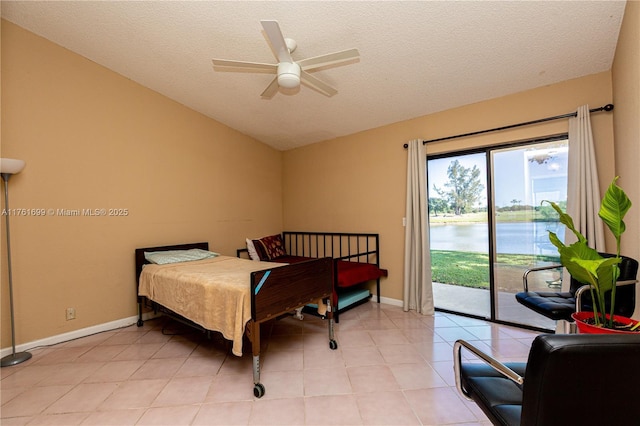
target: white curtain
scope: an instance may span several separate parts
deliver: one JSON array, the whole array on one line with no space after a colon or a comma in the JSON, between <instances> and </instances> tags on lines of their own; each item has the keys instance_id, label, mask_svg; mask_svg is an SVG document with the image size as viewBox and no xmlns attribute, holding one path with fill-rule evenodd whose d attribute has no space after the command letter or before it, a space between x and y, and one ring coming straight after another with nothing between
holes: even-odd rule
<instances>
[{"instance_id":1,"label":"white curtain","mask_svg":"<svg viewBox=\"0 0 640 426\"><path fill-rule=\"evenodd\" d=\"M406 216L405 233L403 310L414 310L425 315L432 315L434 310L429 242L427 185L426 180L426 154L424 145L420 139L408 142Z\"/></svg>"},{"instance_id":2,"label":"white curtain","mask_svg":"<svg viewBox=\"0 0 640 426\"><path fill-rule=\"evenodd\" d=\"M578 108L576 117L569 118L568 186L567 213L573 218L575 228L587 238L589 246L600 252L605 252L604 230L602 221L598 216L601 200L593 137L591 127L589 107L585 105ZM572 243L577 240L571 231L567 231L565 235L565 243Z\"/></svg>"}]
</instances>

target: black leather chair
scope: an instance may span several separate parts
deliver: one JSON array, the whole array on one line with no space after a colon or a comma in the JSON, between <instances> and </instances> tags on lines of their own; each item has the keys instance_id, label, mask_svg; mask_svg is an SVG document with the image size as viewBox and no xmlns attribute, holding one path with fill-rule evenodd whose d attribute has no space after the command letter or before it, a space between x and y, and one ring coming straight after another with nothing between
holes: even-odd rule
<instances>
[{"instance_id":1,"label":"black leather chair","mask_svg":"<svg viewBox=\"0 0 640 426\"><path fill-rule=\"evenodd\" d=\"M454 367L458 391L466 398L475 402L487 416L494 425L538 425L542 426L567 425L610 425L623 426L640 424L640 406L635 399L640 379L640 370L636 367L640 354L640 335L606 334L542 334L534 340L526 363L501 363L463 340L458 340L454 346ZM467 350L484 362L463 362L462 349ZM471 359L471 355L465 354L465 359Z\"/></svg>"},{"instance_id":2,"label":"black leather chair","mask_svg":"<svg viewBox=\"0 0 640 426\"><path fill-rule=\"evenodd\" d=\"M523 291L516 294L516 300L521 304L546 317L556 321L561 320L572 322L571 314L577 311L583 311L592 310L591 299L588 287L571 277L569 292L555 291L529 291L528 277L532 273L547 270L561 268L561 265L551 265L541 267L528 269L523 276ZM636 279L638 268L638 262L631 258L623 256L620 265L620 276L617 283L616 296L616 305L615 314L628 317L632 317L635 307ZM608 304L605 311L608 312L610 305ZM606 257L613 255L607 254L601 254Z\"/></svg>"}]
</instances>

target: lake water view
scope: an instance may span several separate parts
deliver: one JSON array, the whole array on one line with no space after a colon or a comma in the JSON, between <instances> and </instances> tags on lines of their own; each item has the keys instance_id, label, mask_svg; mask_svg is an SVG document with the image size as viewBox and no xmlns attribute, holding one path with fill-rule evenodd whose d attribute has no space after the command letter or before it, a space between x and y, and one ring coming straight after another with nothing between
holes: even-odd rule
<instances>
[{"instance_id":1,"label":"lake water view","mask_svg":"<svg viewBox=\"0 0 640 426\"><path fill-rule=\"evenodd\" d=\"M553 255L557 253L556 248L548 240L548 230L555 232L562 241L564 237L564 226L556 222L509 222L507 223L497 223L496 228L496 248L498 254L516 254ZM486 223L449 223L447 224L431 224L430 229L430 248L436 250L446 250L472 252L487 253L489 246L489 231Z\"/></svg>"}]
</instances>

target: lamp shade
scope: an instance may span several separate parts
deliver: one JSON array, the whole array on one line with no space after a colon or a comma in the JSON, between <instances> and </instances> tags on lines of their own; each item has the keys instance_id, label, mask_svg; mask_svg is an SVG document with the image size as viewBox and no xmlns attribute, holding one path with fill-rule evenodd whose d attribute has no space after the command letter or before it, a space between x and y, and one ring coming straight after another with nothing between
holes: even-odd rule
<instances>
[{"instance_id":1,"label":"lamp shade","mask_svg":"<svg viewBox=\"0 0 640 426\"><path fill-rule=\"evenodd\" d=\"M16 174L23 170L26 164L24 160L5 158L0 158L0 173L5 174Z\"/></svg>"}]
</instances>

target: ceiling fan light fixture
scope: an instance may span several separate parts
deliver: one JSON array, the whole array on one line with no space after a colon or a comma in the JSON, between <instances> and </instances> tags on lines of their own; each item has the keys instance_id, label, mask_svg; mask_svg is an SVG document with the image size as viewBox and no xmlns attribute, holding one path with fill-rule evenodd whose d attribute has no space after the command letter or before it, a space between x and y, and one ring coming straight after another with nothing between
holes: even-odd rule
<instances>
[{"instance_id":1,"label":"ceiling fan light fixture","mask_svg":"<svg viewBox=\"0 0 640 426\"><path fill-rule=\"evenodd\" d=\"M281 62L278 66L277 75L278 85L284 88L297 88L300 84L300 66L296 63Z\"/></svg>"},{"instance_id":2,"label":"ceiling fan light fixture","mask_svg":"<svg viewBox=\"0 0 640 426\"><path fill-rule=\"evenodd\" d=\"M214 70L227 67L232 68L240 68L250 72L266 72L277 74L260 96L264 99L271 99L281 88L288 89L295 89L303 84L329 97L336 94L337 90L309 73L311 71L325 67L349 63L359 58L359 53L357 49L349 49L304 59L295 62L290 54L296 49L297 43L292 39L284 38L281 30L277 21L269 20L261 20L264 32L275 56L278 60L277 64L262 63L224 59L213 59ZM289 94L298 93L293 91Z\"/></svg>"}]
</instances>

